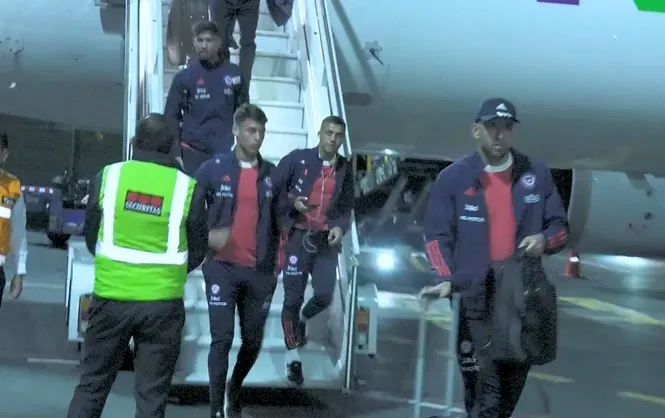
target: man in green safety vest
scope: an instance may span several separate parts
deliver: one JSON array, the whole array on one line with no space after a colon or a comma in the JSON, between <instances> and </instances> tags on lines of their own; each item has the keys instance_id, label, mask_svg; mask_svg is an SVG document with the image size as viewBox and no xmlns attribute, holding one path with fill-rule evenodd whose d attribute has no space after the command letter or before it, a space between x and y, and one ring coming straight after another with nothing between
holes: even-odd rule
<instances>
[{"instance_id":1,"label":"man in green safety vest","mask_svg":"<svg viewBox=\"0 0 665 418\"><path fill-rule=\"evenodd\" d=\"M207 249L207 235L204 190L192 179L175 168L169 155L172 140L165 118L159 114L150 114L139 121L133 141L133 160L107 165L98 175L92 186L86 212L85 237L87 248L95 257L95 281L88 326L84 339L85 354L82 364L82 375L68 410L67 418L97 418L101 416L108 395L123 361L124 355L132 336L135 344L135 393L137 418L163 418L172 377L180 351L181 335L185 319L183 296L187 274L202 263Z\"/></svg>"}]
</instances>

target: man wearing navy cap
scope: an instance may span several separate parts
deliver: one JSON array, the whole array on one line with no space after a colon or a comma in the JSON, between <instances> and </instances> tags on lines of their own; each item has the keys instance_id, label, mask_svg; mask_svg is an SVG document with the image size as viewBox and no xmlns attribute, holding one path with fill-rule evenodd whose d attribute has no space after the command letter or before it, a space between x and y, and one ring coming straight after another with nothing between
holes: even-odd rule
<instances>
[{"instance_id":1,"label":"man wearing navy cap","mask_svg":"<svg viewBox=\"0 0 665 418\"><path fill-rule=\"evenodd\" d=\"M484 321L487 315L485 288L490 264L508 259L514 255L517 248L523 249L536 269L542 269L540 256L558 253L565 247L568 235L566 213L546 165L521 154L511 147L509 137L518 121L515 105L502 98L491 98L484 101L470 129L478 151L455 162L439 173L429 198L424 228L427 254L439 278L438 285L422 289L421 294L448 297L453 291L461 293L461 299L458 347L458 358L464 379L466 407L470 417L475 406L477 418L509 418L516 406L526 381L530 364L500 362L489 358L485 350L475 350L489 345L489 336Z\"/></svg>"}]
</instances>

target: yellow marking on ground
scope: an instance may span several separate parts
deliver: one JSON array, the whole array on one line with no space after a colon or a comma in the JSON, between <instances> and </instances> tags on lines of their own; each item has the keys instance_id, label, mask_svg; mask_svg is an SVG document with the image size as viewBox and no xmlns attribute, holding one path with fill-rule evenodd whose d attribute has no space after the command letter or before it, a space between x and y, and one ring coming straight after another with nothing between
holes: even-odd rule
<instances>
[{"instance_id":1,"label":"yellow marking on ground","mask_svg":"<svg viewBox=\"0 0 665 418\"><path fill-rule=\"evenodd\" d=\"M596 299L590 298L560 297L559 300L587 309L599 312L610 313L623 318L628 322L636 324L644 324L655 325L665 327L665 321L659 320L643 313L632 309L616 305Z\"/></svg>"},{"instance_id":2,"label":"yellow marking on ground","mask_svg":"<svg viewBox=\"0 0 665 418\"><path fill-rule=\"evenodd\" d=\"M574 383L574 379L569 378L550 374L531 371L529 374L529 377L539 380L544 381L551 383Z\"/></svg>"},{"instance_id":3,"label":"yellow marking on ground","mask_svg":"<svg viewBox=\"0 0 665 418\"><path fill-rule=\"evenodd\" d=\"M622 398L641 401L661 406L665 406L665 398L637 393L631 392L623 391L617 393L617 396Z\"/></svg>"}]
</instances>

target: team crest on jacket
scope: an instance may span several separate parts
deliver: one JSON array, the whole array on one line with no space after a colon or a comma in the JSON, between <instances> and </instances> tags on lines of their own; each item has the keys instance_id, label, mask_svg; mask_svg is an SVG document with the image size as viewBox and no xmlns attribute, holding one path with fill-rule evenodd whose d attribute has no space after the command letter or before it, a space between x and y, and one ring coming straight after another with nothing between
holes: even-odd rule
<instances>
[{"instance_id":1,"label":"team crest on jacket","mask_svg":"<svg viewBox=\"0 0 665 418\"><path fill-rule=\"evenodd\" d=\"M233 83L233 81L232 77L228 76L225 76L224 79L225 83L227 86L231 86Z\"/></svg>"},{"instance_id":2,"label":"team crest on jacket","mask_svg":"<svg viewBox=\"0 0 665 418\"><path fill-rule=\"evenodd\" d=\"M160 196L147 194L134 191L127 191L124 204L124 209L128 211L157 216L161 216L162 213L164 197Z\"/></svg>"},{"instance_id":3,"label":"team crest on jacket","mask_svg":"<svg viewBox=\"0 0 665 418\"><path fill-rule=\"evenodd\" d=\"M531 174L526 174L521 177L521 183L525 188L530 189L534 187L536 180L536 179L535 175Z\"/></svg>"}]
</instances>

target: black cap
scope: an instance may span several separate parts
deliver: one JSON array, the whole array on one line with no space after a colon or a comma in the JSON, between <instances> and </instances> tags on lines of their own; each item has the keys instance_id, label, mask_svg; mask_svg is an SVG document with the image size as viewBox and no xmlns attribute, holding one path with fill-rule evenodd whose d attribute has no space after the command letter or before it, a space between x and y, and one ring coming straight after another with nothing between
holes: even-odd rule
<instances>
[{"instance_id":1,"label":"black cap","mask_svg":"<svg viewBox=\"0 0 665 418\"><path fill-rule=\"evenodd\" d=\"M510 102L501 98L491 98L485 100L482 104L476 118L476 121L481 121L485 122L493 119L500 118L509 119L519 124L515 106Z\"/></svg>"}]
</instances>

